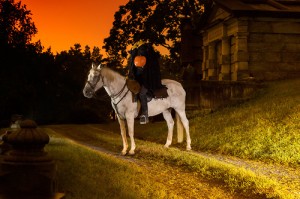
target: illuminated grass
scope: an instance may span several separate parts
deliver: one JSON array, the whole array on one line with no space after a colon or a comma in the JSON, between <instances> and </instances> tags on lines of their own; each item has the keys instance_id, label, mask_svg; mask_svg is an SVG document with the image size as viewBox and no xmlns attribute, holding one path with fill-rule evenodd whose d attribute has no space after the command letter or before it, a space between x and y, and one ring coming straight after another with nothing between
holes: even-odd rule
<instances>
[{"instance_id":1,"label":"illuminated grass","mask_svg":"<svg viewBox=\"0 0 300 199\"><path fill-rule=\"evenodd\" d=\"M300 79L295 79L268 83L264 89L257 94L256 98L242 104L225 108L208 114L203 114L203 111L195 111L188 113L190 122L190 130L192 141L192 148L195 150L235 156L247 159L260 160L270 163L278 163L295 167L299 167L300 163L300 135L299 131L300 127ZM136 127L136 138L155 142L164 143L166 139L167 128L164 122L163 126L155 124L150 128Z\"/></svg>"},{"instance_id":2,"label":"illuminated grass","mask_svg":"<svg viewBox=\"0 0 300 199\"><path fill-rule=\"evenodd\" d=\"M99 198L166 198L167 193L163 184L154 182L150 179L148 175L135 165L112 157L104 154L97 153L97 152L61 138L54 138L52 137L49 145L47 145L46 149L57 162L57 179L59 192L66 192L66 199ZM168 195L173 196L169 192Z\"/></svg>"},{"instance_id":3,"label":"illuminated grass","mask_svg":"<svg viewBox=\"0 0 300 199\"><path fill-rule=\"evenodd\" d=\"M192 141L192 148L196 151L205 151L220 154L230 155L246 159L261 160L268 163L277 163L294 167L299 168L300 162L300 79L277 82L270 82L256 98L242 104L232 107L228 107L218 111L208 114L204 114L193 112L193 118L190 118L190 125ZM297 192L299 185L293 182L279 183L275 177L266 176L255 174L251 171L216 160L181 152L174 149L165 150L162 146L165 142L167 134L166 123L155 123L147 126L136 125L135 137L140 139L158 143L158 145L154 143L139 141L137 143L137 149L139 158L152 159L156 161L162 161L171 165L176 165L198 173L200 176L225 183L232 191L243 192L247 195L256 194L270 198L296 198L300 194L292 195L293 192ZM97 139L101 140L105 146L113 150L121 150L121 142L119 134L96 134L90 130L86 130ZM293 189L296 191L288 192L287 189ZM181 148L185 145L176 145Z\"/></svg>"},{"instance_id":4,"label":"illuminated grass","mask_svg":"<svg viewBox=\"0 0 300 199\"><path fill-rule=\"evenodd\" d=\"M193 143L194 149L209 151L237 156L242 158L257 159L267 162L275 162L288 165L299 166L300 162L300 135L299 131L300 127L300 79L270 83L263 93L254 100L248 102L235 107L229 107L211 114L204 116L195 118L191 120L191 134L194 139Z\"/></svg>"},{"instance_id":5,"label":"illuminated grass","mask_svg":"<svg viewBox=\"0 0 300 199\"><path fill-rule=\"evenodd\" d=\"M253 172L242 167L239 167L229 164L191 152L187 152L174 148L166 149L160 144L138 140L136 140L137 144L137 151L136 158L146 160L150 160L153 162L162 162L170 165L179 167L195 173L201 178L209 179L213 181L223 182L229 191L240 193L248 197L257 198L282 198L287 199L298 198L287 191L289 186L283 186L276 181L265 176L256 174ZM120 138L116 134L106 133L96 133L88 126L76 126L77 133L81 132L85 129L88 136L92 136L94 140L100 141L102 146L111 150L120 150L122 146L121 145Z\"/></svg>"},{"instance_id":6,"label":"illuminated grass","mask_svg":"<svg viewBox=\"0 0 300 199\"><path fill-rule=\"evenodd\" d=\"M286 190L290 187L284 187L280 184L274 180L262 175L258 175L253 172L242 167L237 167L230 164L225 163L212 158L208 158L194 153L181 151L177 149L171 148L166 150L165 148L157 146L157 144L151 143L143 142L139 144L141 152L138 155L143 158L150 158L155 159L158 161L163 161L170 164L185 168L193 172L197 172L199 175L208 179L215 180L225 183L229 190L241 193L248 197L253 196L253 198L259 197L268 198L282 198L286 199L291 198L297 198Z\"/></svg>"}]
</instances>

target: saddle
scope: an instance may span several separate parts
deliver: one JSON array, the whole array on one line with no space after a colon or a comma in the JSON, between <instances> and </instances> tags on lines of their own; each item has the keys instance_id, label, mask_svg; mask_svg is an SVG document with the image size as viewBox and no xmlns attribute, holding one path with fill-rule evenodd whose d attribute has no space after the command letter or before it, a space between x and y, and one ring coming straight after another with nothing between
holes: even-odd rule
<instances>
[{"instance_id":1,"label":"saddle","mask_svg":"<svg viewBox=\"0 0 300 199\"><path fill-rule=\"evenodd\" d=\"M149 103L153 98L156 99L160 99L167 98L168 96L167 89L169 89L165 86L152 92L148 92L147 95L147 99ZM128 89L132 92L133 96L133 101L136 102L138 97L137 97L141 89L141 87L139 83L136 80L128 79L127 78L126 82Z\"/></svg>"}]
</instances>

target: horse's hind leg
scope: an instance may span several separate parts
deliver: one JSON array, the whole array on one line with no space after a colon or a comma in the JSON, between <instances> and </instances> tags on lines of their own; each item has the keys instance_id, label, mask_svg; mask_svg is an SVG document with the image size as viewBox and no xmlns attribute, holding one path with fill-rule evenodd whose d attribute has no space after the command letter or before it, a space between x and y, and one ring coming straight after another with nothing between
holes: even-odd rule
<instances>
[{"instance_id":1,"label":"horse's hind leg","mask_svg":"<svg viewBox=\"0 0 300 199\"><path fill-rule=\"evenodd\" d=\"M174 121L171 114L170 110L166 110L163 112L163 116L167 123L168 129L168 133L167 140L165 146L165 147L169 147L170 146L172 142L173 132L174 125Z\"/></svg>"},{"instance_id":2,"label":"horse's hind leg","mask_svg":"<svg viewBox=\"0 0 300 199\"><path fill-rule=\"evenodd\" d=\"M191 150L191 141L189 129L189 122L186 116L185 110L178 109L176 110L175 110L177 114L178 114L186 132L186 138L187 144L186 148L187 150Z\"/></svg>"},{"instance_id":3,"label":"horse's hind leg","mask_svg":"<svg viewBox=\"0 0 300 199\"><path fill-rule=\"evenodd\" d=\"M123 143L123 146L122 155L126 155L128 146L126 135L126 129L125 120L121 119L118 116L118 119L120 127L121 134Z\"/></svg>"}]
</instances>

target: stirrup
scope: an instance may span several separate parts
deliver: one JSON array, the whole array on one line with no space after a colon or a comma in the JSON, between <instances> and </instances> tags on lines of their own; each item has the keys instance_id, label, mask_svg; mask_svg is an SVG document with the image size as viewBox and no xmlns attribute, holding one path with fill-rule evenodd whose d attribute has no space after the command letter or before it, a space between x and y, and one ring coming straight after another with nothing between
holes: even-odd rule
<instances>
[{"instance_id":1,"label":"stirrup","mask_svg":"<svg viewBox=\"0 0 300 199\"><path fill-rule=\"evenodd\" d=\"M140 118L140 124L147 124L149 121L147 116L145 115L141 115Z\"/></svg>"}]
</instances>

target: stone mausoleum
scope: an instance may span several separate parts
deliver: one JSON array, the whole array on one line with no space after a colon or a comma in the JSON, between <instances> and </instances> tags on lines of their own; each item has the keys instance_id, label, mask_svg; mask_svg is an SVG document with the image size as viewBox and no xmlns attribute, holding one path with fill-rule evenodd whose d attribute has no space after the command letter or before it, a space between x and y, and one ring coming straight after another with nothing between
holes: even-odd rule
<instances>
[{"instance_id":1,"label":"stone mausoleum","mask_svg":"<svg viewBox=\"0 0 300 199\"><path fill-rule=\"evenodd\" d=\"M205 26L201 30L203 41L202 48L203 52L202 71L202 80L229 80L234 81L251 79L264 80L270 80L294 77L300 77L300 0L213 0L212 6L207 16Z\"/></svg>"}]
</instances>

